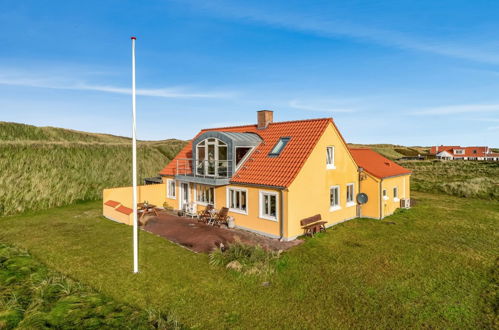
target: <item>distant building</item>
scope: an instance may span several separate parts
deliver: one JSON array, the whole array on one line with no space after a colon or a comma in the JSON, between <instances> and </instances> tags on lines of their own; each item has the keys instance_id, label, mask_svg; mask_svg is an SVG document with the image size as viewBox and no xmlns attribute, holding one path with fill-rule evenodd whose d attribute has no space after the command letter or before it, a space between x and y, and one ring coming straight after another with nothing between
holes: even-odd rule
<instances>
[{"instance_id":1,"label":"distant building","mask_svg":"<svg viewBox=\"0 0 499 330\"><path fill-rule=\"evenodd\" d=\"M435 146L431 147L430 154L435 156L437 159L448 160L476 160L499 161L499 153L495 153L491 151L489 147L483 146L462 147L460 146L442 146Z\"/></svg>"}]
</instances>

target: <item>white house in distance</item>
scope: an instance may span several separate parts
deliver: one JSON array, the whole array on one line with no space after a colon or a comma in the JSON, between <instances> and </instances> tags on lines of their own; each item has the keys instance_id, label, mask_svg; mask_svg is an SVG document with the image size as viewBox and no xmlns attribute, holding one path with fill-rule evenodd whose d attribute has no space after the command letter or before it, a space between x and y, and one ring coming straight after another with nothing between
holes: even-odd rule
<instances>
[{"instance_id":1,"label":"white house in distance","mask_svg":"<svg viewBox=\"0 0 499 330\"><path fill-rule=\"evenodd\" d=\"M491 151L489 147L483 146L462 147L460 146L442 146L435 146L431 147L430 154L435 155L437 159L448 160L474 160L499 161L499 153L495 153Z\"/></svg>"}]
</instances>

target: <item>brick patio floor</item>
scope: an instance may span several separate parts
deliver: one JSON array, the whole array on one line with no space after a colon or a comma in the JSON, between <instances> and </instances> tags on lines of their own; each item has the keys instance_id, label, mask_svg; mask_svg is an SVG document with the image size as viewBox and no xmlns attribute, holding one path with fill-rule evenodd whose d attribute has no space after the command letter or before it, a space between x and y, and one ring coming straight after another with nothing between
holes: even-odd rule
<instances>
[{"instance_id":1,"label":"brick patio floor","mask_svg":"<svg viewBox=\"0 0 499 330\"><path fill-rule=\"evenodd\" d=\"M220 242L225 246L230 246L230 244L239 241L246 244L255 245L259 245L267 249L278 250L285 250L293 246L300 245L303 241L298 239L288 242L280 242L279 240L266 237L243 230L235 229L222 228L205 224L194 219L177 216L165 213L161 213L158 217L149 217L143 229L197 252L202 252L207 253L220 246Z\"/></svg>"}]
</instances>

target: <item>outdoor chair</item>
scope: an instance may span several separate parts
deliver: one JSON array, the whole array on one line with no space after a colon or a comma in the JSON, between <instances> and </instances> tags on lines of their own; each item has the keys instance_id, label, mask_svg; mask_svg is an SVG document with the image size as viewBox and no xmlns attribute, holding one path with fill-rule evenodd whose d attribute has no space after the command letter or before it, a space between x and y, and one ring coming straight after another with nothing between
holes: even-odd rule
<instances>
[{"instance_id":1,"label":"outdoor chair","mask_svg":"<svg viewBox=\"0 0 499 330\"><path fill-rule=\"evenodd\" d=\"M198 215L196 211L196 204L192 202L191 202L183 205L183 212L184 216L188 216L192 218L197 217Z\"/></svg>"},{"instance_id":2,"label":"outdoor chair","mask_svg":"<svg viewBox=\"0 0 499 330\"><path fill-rule=\"evenodd\" d=\"M211 217L211 213L214 208L215 207L211 204L208 204L205 209L198 212L198 221L207 222L208 222Z\"/></svg>"},{"instance_id":3,"label":"outdoor chair","mask_svg":"<svg viewBox=\"0 0 499 330\"><path fill-rule=\"evenodd\" d=\"M219 226L224 225L222 224L227 225L228 215L228 211L230 210L226 207L223 207L215 217L214 221L214 225L215 224Z\"/></svg>"}]
</instances>

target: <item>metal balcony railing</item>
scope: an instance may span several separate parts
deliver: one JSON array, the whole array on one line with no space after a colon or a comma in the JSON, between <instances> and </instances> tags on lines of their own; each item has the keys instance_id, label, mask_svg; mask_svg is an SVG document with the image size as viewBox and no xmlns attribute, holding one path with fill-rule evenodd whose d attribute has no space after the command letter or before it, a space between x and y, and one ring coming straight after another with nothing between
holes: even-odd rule
<instances>
[{"instance_id":1,"label":"metal balcony railing","mask_svg":"<svg viewBox=\"0 0 499 330\"><path fill-rule=\"evenodd\" d=\"M230 178L232 174L232 160L199 160L194 162L193 159L178 159L176 162L176 175L186 176L190 176L208 178L221 178L223 179Z\"/></svg>"}]
</instances>

